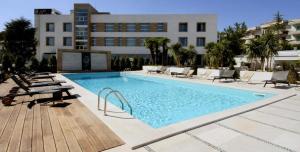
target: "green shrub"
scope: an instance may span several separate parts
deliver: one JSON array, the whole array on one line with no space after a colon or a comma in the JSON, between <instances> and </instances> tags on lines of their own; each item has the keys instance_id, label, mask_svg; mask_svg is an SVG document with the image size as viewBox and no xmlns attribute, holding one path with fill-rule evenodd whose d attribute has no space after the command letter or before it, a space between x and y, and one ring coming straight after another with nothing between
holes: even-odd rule
<instances>
[{"instance_id":1,"label":"green shrub","mask_svg":"<svg viewBox=\"0 0 300 152\"><path fill-rule=\"evenodd\" d=\"M118 70L123 70L127 67L125 66L126 64L126 60L123 56L120 60L120 69Z\"/></svg>"},{"instance_id":2,"label":"green shrub","mask_svg":"<svg viewBox=\"0 0 300 152\"><path fill-rule=\"evenodd\" d=\"M40 64L38 60L34 57L33 56L30 60L30 62L31 62L29 67L31 71L38 71L39 69L39 64Z\"/></svg>"},{"instance_id":3,"label":"green shrub","mask_svg":"<svg viewBox=\"0 0 300 152\"><path fill-rule=\"evenodd\" d=\"M49 66L50 70L52 73L56 73L57 71L57 61L56 56L52 56L49 60Z\"/></svg>"},{"instance_id":4,"label":"green shrub","mask_svg":"<svg viewBox=\"0 0 300 152\"><path fill-rule=\"evenodd\" d=\"M25 71L25 62L26 62L24 58L20 56L18 56L15 61L15 71L17 72L21 72L21 73Z\"/></svg>"},{"instance_id":5,"label":"green shrub","mask_svg":"<svg viewBox=\"0 0 300 152\"><path fill-rule=\"evenodd\" d=\"M298 83L296 82L299 81L299 76L293 65L290 65L289 73L288 77L288 81L293 84L294 84Z\"/></svg>"},{"instance_id":6,"label":"green shrub","mask_svg":"<svg viewBox=\"0 0 300 152\"><path fill-rule=\"evenodd\" d=\"M138 68L138 59L139 58L135 57L134 56L132 64L132 68L133 70L137 70Z\"/></svg>"},{"instance_id":7,"label":"green shrub","mask_svg":"<svg viewBox=\"0 0 300 152\"><path fill-rule=\"evenodd\" d=\"M41 62L40 61L39 70L41 72L49 72L49 68L48 61L47 59L43 58Z\"/></svg>"},{"instance_id":8,"label":"green shrub","mask_svg":"<svg viewBox=\"0 0 300 152\"><path fill-rule=\"evenodd\" d=\"M7 72L12 68L12 58L9 54L5 53L4 53L2 57L2 71Z\"/></svg>"},{"instance_id":9,"label":"green shrub","mask_svg":"<svg viewBox=\"0 0 300 152\"><path fill-rule=\"evenodd\" d=\"M116 57L113 64L113 70L119 71L120 69L120 61L119 57Z\"/></svg>"},{"instance_id":10,"label":"green shrub","mask_svg":"<svg viewBox=\"0 0 300 152\"><path fill-rule=\"evenodd\" d=\"M127 57L126 56L125 63L125 68L131 68L131 62L129 58Z\"/></svg>"},{"instance_id":11,"label":"green shrub","mask_svg":"<svg viewBox=\"0 0 300 152\"><path fill-rule=\"evenodd\" d=\"M138 65L137 66L139 70L142 69L142 68L145 63L145 61L143 57L139 57L141 58L138 58Z\"/></svg>"}]
</instances>

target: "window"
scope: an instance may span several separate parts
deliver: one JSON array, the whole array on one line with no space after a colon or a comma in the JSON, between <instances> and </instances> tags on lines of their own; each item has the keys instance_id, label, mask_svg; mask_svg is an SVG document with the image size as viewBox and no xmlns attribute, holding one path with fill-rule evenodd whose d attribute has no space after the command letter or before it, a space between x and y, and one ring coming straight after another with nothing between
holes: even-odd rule
<instances>
[{"instance_id":1,"label":"window","mask_svg":"<svg viewBox=\"0 0 300 152\"><path fill-rule=\"evenodd\" d=\"M105 23L105 32L114 32L114 24L112 23Z\"/></svg>"},{"instance_id":2,"label":"window","mask_svg":"<svg viewBox=\"0 0 300 152\"><path fill-rule=\"evenodd\" d=\"M295 26L297 31L300 31L300 25L296 25L298 26Z\"/></svg>"},{"instance_id":3,"label":"window","mask_svg":"<svg viewBox=\"0 0 300 152\"><path fill-rule=\"evenodd\" d=\"M296 41L300 41L300 36L295 36Z\"/></svg>"},{"instance_id":4,"label":"window","mask_svg":"<svg viewBox=\"0 0 300 152\"><path fill-rule=\"evenodd\" d=\"M140 39L140 43L139 46L144 46L145 41L145 37L141 37Z\"/></svg>"},{"instance_id":5,"label":"window","mask_svg":"<svg viewBox=\"0 0 300 152\"><path fill-rule=\"evenodd\" d=\"M118 37L118 46L122 46L123 37L122 39L122 37Z\"/></svg>"},{"instance_id":6,"label":"window","mask_svg":"<svg viewBox=\"0 0 300 152\"><path fill-rule=\"evenodd\" d=\"M75 32L76 36L76 40L87 40L88 38L88 30L87 32L88 29L84 27L76 27L76 34Z\"/></svg>"},{"instance_id":7,"label":"window","mask_svg":"<svg viewBox=\"0 0 300 152\"><path fill-rule=\"evenodd\" d=\"M87 41L77 41L76 44L76 49L82 50L86 50L87 49L87 45L88 45Z\"/></svg>"},{"instance_id":8,"label":"window","mask_svg":"<svg viewBox=\"0 0 300 152\"><path fill-rule=\"evenodd\" d=\"M91 28L91 32L96 32L97 30L97 24L93 23L92 22Z\"/></svg>"},{"instance_id":9,"label":"window","mask_svg":"<svg viewBox=\"0 0 300 152\"><path fill-rule=\"evenodd\" d=\"M205 45L205 38L203 37L198 37L197 40L196 45L199 47L204 47Z\"/></svg>"},{"instance_id":10,"label":"window","mask_svg":"<svg viewBox=\"0 0 300 152\"><path fill-rule=\"evenodd\" d=\"M105 46L114 46L114 38L112 37L106 37L104 38L105 42Z\"/></svg>"},{"instance_id":11,"label":"window","mask_svg":"<svg viewBox=\"0 0 300 152\"><path fill-rule=\"evenodd\" d=\"M72 32L72 23L63 23L63 31L66 32Z\"/></svg>"},{"instance_id":12,"label":"window","mask_svg":"<svg viewBox=\"0 0 300 152\"><path fill-rule=\"evenodd\" d=\"M118 32L122 32L123 31L123 27L122 23L118 23Z\"/></svg>"},{"instance_id":13,"label":"window","mask_svg":"<svg viewBox=\"0 0 300 152\"><path fill-rule=\"evenodd\" d=\"M206 30L206 23L204 22L199 22L201 23L197 23L197 32L205 32Z\"/></svg>"},{"instance_id":14,"label":"window","mask_svg":"<svg viewBox=\"0 0 300 152\"><path fill-rule=\"evenodd\" d=\"M75 24L78 25L87 25L88 23L88 10L86 9L79 9L75 10Z\"/></svg>"},{"instance_id":15,"label":"window","mask_svg":"<svg viewBox=\"0 0 300 152\"><path fill-rule=\"evenodd\" d=\"M292 36L291 35L287 35L286 39L292 39Z\"/></svg>"},{"instance_id":16,"label":"window","mask_svg":"<svg viewBox=\"0 0 300 152\"><path fill-rule=\"evenodd\" d=\"M179 38L178 42L184 47L186 47L188 43L188 38L186 37L179 37Z\"/></svg>"},{"instance_id":17,"label":"window","mask_svg":"<svg viewBox=\"0 0 300 152\"><path fill-rule=\"evenodd\" d=\"M165 27L164 23L157 23L157 32L164 32Z\"/></svg>"},{"instance_id":18,"label":"window","mask_svg":"<svg viewBox=\"0 0 300 152\"><path fill-rule=\"evenodd\" d=\"M126 45L129 46L136 46L136 38L134 37L130 37L126 39Z\"/></svg>"},{"instance_id":19,"label":"window","mask_svg":"<svg viewBox=\"0 0 300 152\"><path fill-rule=\"evenodd\" d=\"M140 31L143 32L150 32L150 23L141 23L140 26Z\"/></svg>"},{"instance_id":20,"label":"window","mask_svg":"<svg viewBox=\"0 0 300 152\"><path fill-rule=\"evenodd\" d=\"M96 46L97 44L97 39L94 37L92 37L91 40L91 46Z\"/></svg>"},{"instance_id":21,"label":"window","mask_svg":"<svg viewBox=\"0 0 300 152\"><path fill-rule=\"evenodd\" d=\"M54 37L46 37L46 46L54 46L55 42L53 41L55 41Z\"/></svg>"},{"instance_id":22,"label":"window","mask_svg":"<svg viewBox=\"0 0 300 152\"><path fill-rule=\"evenodd\" d=\"M188 23L179 23L179 32L187 32L188 30Z\"/></svg>"},{"instance_id":23,"label":"window","mask_svg":"<svg viewBox=\"0 0 300 152\"><path fill-rule=\"evenodd\" d=\"M55 30L54 23L46 23L46 32L54 32Z\"/></svg>"},{"instance_id":24,"label":"window","mask_svg":"<svg viewBox=\"0 0 300 152\"><path fill-rule=\"evenodd\" d=\"M136 24L134 23L128 23L127 26L127 32L136 32Z\"/></svg>"},{"instance_id":25,"label":"window","mask_svg":"<svg viewBox=\"0 0 300 152\"><path fill-rule=\"evenodd\" d=\"M72 37L63 37L63 46L72 46Z\"/></svg>"}]
</instances>

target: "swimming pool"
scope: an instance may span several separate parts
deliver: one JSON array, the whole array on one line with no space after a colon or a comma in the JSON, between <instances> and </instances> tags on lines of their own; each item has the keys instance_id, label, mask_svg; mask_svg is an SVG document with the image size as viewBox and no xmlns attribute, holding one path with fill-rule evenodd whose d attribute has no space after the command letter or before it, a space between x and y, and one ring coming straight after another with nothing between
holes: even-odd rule
<instances>
[{"instance_id":1,"label":"swimming pool","mask_svg":"<svg viewBox=\"0 0 300 152\"><path fill-rule=\"evenodd\" d=\"M63 75L90 91L97 95L98 91L105 87L109 87L121 91L132 107L133 111L133 116L154 128L160 128L179 122L208 114L222 111L268 98L273 96L275 94L265 93L261 96L262 93L245 90L236 89L212 85L208 85L183 81L160 78L133 74L114 72L104 72L100 73L67 74ZM115 99L110 96L109 101L116 106L121 107L121 104ZM125 106L125 111L129 112L129 108Z\"/></svg>"}]
</instances>

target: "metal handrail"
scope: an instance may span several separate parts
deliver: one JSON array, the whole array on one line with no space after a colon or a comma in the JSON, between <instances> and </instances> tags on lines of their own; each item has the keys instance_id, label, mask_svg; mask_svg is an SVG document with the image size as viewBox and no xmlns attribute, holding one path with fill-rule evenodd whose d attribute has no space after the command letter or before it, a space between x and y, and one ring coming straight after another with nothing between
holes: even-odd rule
<instances>
[{"instance_id":1,"label":"metal handrail","mask_svg":"<svg viewBox=\"0 0 300 152\"><path fill-rule=\"evenodd\" d=\"M107 99L110 94L113 94L118 98L122 105L122 110L124 110L124 107L123 102L125 102L130 109L130 113L132 116L132 108L128 102L120 92L116 90L112 90L114 91L110 91L105 97L104 108L104 114L106 117L107 113L106 115L107 103Z\"/></svg>"},{"instance_id":2,"label":"metal handrail","mask_svg":"<svg viewBox=\"0 0 300 152\"><path fill-rule=\"evenodd\" d=\"M101 93L106 90L114 91L113 90L113 89L109 87L106 87L102 89L98 92L98 103L97 106L99 111L100 109L100 105L101 97Z\"/></svg>"}]
</instances>

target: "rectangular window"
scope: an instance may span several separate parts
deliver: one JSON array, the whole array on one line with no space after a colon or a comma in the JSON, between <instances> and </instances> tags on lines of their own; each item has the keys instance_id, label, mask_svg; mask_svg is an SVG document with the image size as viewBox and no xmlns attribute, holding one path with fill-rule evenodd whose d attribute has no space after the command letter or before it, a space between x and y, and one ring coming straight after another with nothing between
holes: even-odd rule
<instances>
[{"instance_id":1,"label":"rectangular window","mask_svg":"<svg viewBox=\"0 0 300 152\"><path fill-rule=\"evenodd\" d=\"M54 32L55 30L55 28L54 23L46 23L46 32Z\"/></svg>"},{"instance_id":2,"label":"rectangular window","mask_svg":"<svg viewBox=\"0 0 300 152\"><path fill-rule=\"evenodd\" d=\"M118 23L118 32L122 32L123 30L123 24L122 23Z\"/></svg>"},{"instance_id":3,"label":"rectangular window","mask_svg":"<svg viewBox=\"0 0 300 152\"><path fill-rule=\"evenodd\" d=\"M199 47L204 47L206 42L205 41L205 37L198 37L197 40L196 45Z\"/></svg>"},{"instance_id":4,"label":"rectangular window","mask_svg":"<svg viewBox=\"0 0 300 152\"><path fill-rule=\"evenodd\" d=\"M123 38L122 37L118 37L118 46L122 46L122 42Z\"/></svg>"},{"instance_id":5,"label":"rectangular window","mask_svg":"<svg viewBox=\"0 0 300 152\"><path fill-rule=\"evenodd\" d=\"M93 23L92 22L91 28L91 32L96 32L97 30L97 24Z\"/></svg>"},{"instance_id":6,"label":"rectangular window","mask_svg":"<svg viewBox=\"0 0 300 152\"><path fill-rule=\"evenodd\" d=\"M78 25L87 25L88 23L88 10L86 9L79 9L75 10L75 24Z\"/></svg>"},{"instance_id":7,"label":"rectangular window","mask_svg":"<svg viewBox=\"0 0 300 152\"><path fill-rule=\"evenodd\" d=\"M179 23L179 32L188 32L188 23Z\"/></svg>"},{"instance_id":8,"label":"rectangular window","mask_svg":"<svg viewBox=\"0 0 300 152\"><path fill-rule=\"evenodd\" d=\"M136 32L136 24L134 23L128 23L127 26L127 32Z\"/></svg>"},{"instance_id":9,"label":"rectangular window","mask_svg":"<svg viewBox=\"0 0 300 152\"><path fill-rule=\"evenodd\" d=\"M140 39L140 43L139 46L144 46L145 37L141 37Z\"/></svg>"},{"instance_id":10,"label":"rectangular window","mask_svg":"<svg viewBox=\"0 0 300 152\"><path fill-rule=\"evenodd\" d=\"M63 37L63 46L72 46L72 37Z\"/></svg>"},{"instance_id":11,"label":"rectangular window","mask_svg":"<svg viewBox=\"0 0 300 152\"><path fill-rule=\"evenodd\" d=\"M87 40L88 38L88 30L87 32L88 29L84 27L76 27L76 31L75 36L76 36L76 40Z\"/></svg>"},{"instance_id":12,"label":"rectangular window","mask_svg":"<svg viewBox=\"0 0 300 152\"><path fill-rule=\"evenodd\" d=\"M291 35L287 35L286 39L291 39L293 37Z\"/></svg>"},{"instance_id":13,"label":"rectangular window","mask_svg":"<svg viewBox=\"0 0 300 152\"><path fill-rule=\"evenodd\" d=\"M63 31L66 32L72 32L72 23L63 23Z\"/></svg>"},{"instance_id":14,"label":"rectangular window","mask_svg":"<svg viewBox=\"0 0 300 152\"><path fill-rule=\"evenodd\" d=\"M300 25L297 25L295 26L297 31L300 31Z\"/></svg>"},{"instance_id":15,"label":"rectangular window","mask_svg":"<svg viewBox=\"0 0 300 152\"><path fill-rule=\"evenodd\" d=\"M199 22L201 23L197 23L197 32L205 32L206 30L206 23L204 22Z\"/></svg>"},{"instance_id":16,"label":"rectangular window","mask_svg":"<svg viewBox=\"0 0 300 152\"><path fill-rule=\"evenodd\" d=\"M296 41L300 41L300 36L295 36Z\"/></svg>"},{"instance_id":17,"label":"rectangular window","mask_svg":"<svg viewBox=\"0 0 300 152\"><path fill-rule=\"evenodd\" d=\"M129 46L136 46L136 38L134 37L129 37L127 38L126 39L126 45Z\"/></svg>"},{"instance_id":18,"label":"rectangular window","mask_svg":"<svg viewBox=\"0 0 300 152\"><path fill-rule=\"evenodd\" d=\"M150 32L150 23L141 23L140 26L140 31L143 32Z\"/></svg>"},{"instance_id":19,"label":"rectangular window","mask_svg":"<svg viewBox=\"0 0 300 152\"><path fill-rule=\"evenodd\" d=\"M94 37L92 37L91 40L91 46L96 46L97 44L97 39Z\"/></svg>"},{"instance_id":20,"label":"rectangular window","mask_svg":"<svg viewBox=\"0 0 300 152\"><path fill-rule=\"evenodd\" d=\"M85 41L77 41L76 44L76 49L82 50L86 50L87 48L87 42Z\"/></svg>"},{"instance_id":21,"label":"rectangular window","mask_svg":"<svg viewBox=\"0 0 300 152\"><path fill-rule=\"evenodd\" d=\"M188 38L186 37L179 37L178 42L184 47L186 47L188 44Z\"/></svg>"},{"instance_id":22,"label":"rectangular window","mask_svg":"<svg viewBox=\"0 0 300 152\"><path fill-rule=\"evenodd\" d=\"M54 37L46 37L46 46L54 46L55 45L55 41L54 43L55 40Z\"/></svg>"},{"instance_id":23,"label":"rectangular window","mask_svg":"<svg viewBox=\"0 0 300 152\"><path fill-rule=\"evenodd\" d=\"M157 23L157 32L164 32L165 27L163 26L165 26L164 23Z\"/></svg>"},{"instance_id":24,"label":"rectangular window","mask_svg":"<svg viewBox=\"0 0 300 152\"><path fill-rule=\"evenodd\" d=\"M114 46L114 38L112 37L106 37L104 38L105 42L105 46Z\"/></svg>"},{"instance_id":25,"label":"rectangular window","mask_svg":"<svg viewBox=\"0 0 300 152\"><path fill-rule=\"evenodd\" d=\"M114 32L114 24L112 23L105 23L105 32Z\"/></svg>"}]
</instances>

